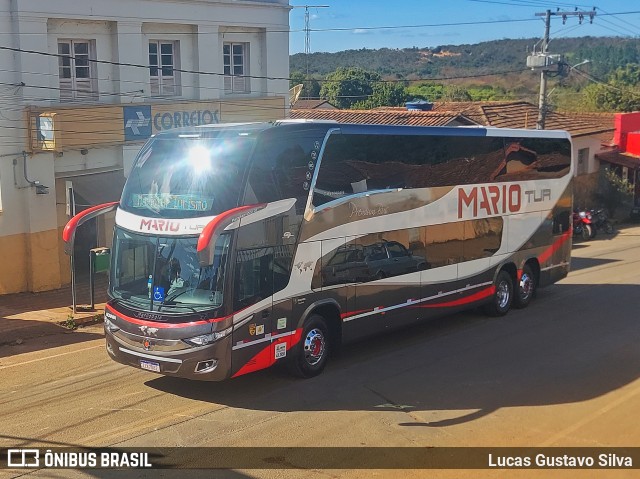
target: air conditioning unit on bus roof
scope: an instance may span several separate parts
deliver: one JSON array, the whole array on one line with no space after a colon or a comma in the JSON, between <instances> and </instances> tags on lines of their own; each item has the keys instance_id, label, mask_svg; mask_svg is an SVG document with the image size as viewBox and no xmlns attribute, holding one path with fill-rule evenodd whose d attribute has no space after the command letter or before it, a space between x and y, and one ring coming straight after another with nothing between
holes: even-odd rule
<instances>
[{"instance_id":1,"label":"air conditioning unit on bus roof","mask_svg":"<svg viewBox=\"0 0 640 479\"><path fill-rule=\"evenodd\" d=\"M290 124L311 123L330 123L335 124L339 123L335 120L327 119L281 119L283 120L278 120L273 123L278 124Z\"/></svg>"}]
</instances>

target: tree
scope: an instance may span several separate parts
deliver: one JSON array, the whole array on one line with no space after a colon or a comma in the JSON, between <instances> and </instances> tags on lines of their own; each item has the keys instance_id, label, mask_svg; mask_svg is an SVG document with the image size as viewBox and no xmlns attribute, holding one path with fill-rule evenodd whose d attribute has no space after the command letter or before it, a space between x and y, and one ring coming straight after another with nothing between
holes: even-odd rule
<instances>
[{"instance_id":1,"label":"tree","mask_svg":"<svg viewBox=\"0 0 640 479\"><path fill-rule=\"evenodd\" d=\"M320 96L326 99L339 108L346 109L350 108L358 102L366 101L373 93L374 84L381 81L381 77L376 73L369 72L360 68L338 68L337 70L327 75L320 91Z\"/></svg>"},{"instance_id":2,"label":"tree","mask_svg":"<svg viewBox=\"0 0 640 479\"><path fill-rule=\"evenodd\" d=\"M435 101L440 100L444 97L445 85L441 84L431 83L421 83L416 85L412 85L407 88L408 95L412 98L421 99L429 101Z\"/></svg>"},{"instance_id":3,"label":"tree","mask_svg":"<svg viewBox=\"0 0 640 479\"><path fill-rule=\"evenodd\" d=\"M623 67L618 68L610 75L607 83L601 83L588 85L584 90L585 95L588 102L593 108L605 111L617 111L628 112L640 109L640 91L637 86L640 82L640 65L636 64L630 64Z\"/></svg>"},{"instance_id":4,"label":"tree","mask_svg":"<svg viewBox=\"0 0 640 479\"><path fill-rule=\"evenodd\" d=\"M469 101L473 100L471 96L465 88L456 85L452 85L445 88L445 93L443 97L444 101L452 102Z\"/></svg>"},{"instance_id":5,"label":"tree","mask_svg":"<svg viewBox=\"0 0 640 479\"><path fill-rule=\"evenodd\" d=\"M600 170L597 190L594 195L597 201L605 207L612 218L618 208L628 202L633 198L633 185L628 182L628 180L623 178L617 174L615 170L608 168L604 168Z\"/></svg>"},{"instance_id":6,"label":"tree","mask_svg":"<svg viewBox=\"0 0 640 479\"><path fill-rule=\"evenodd\" d=\"M320 84L317 79L312 78L306 79L306 75L302 72L298 71L293 71L295 72L291 72L290 77L289 88L292 88L297 85L302 84L304 85L299 98L319 98L320 94Z\"/></svg>"},{"instance_id":7,"label":"tree","mask_svg":"<svg viewBox=\"0 0 640 479\"><path fill-rule=\"evenodd\" d=\"M371 109L384 106L399 106L404 105L408 98L405 87L400 82L379 82L373 84L371 96L365 100L356 102L353 106L353 108L362 109Z\"/></svg>"}]
</instances>

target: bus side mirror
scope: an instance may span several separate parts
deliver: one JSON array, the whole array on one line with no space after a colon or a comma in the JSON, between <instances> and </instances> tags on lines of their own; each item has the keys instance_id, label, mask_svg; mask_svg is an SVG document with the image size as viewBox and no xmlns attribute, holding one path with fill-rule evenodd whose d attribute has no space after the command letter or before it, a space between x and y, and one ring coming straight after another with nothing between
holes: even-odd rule
<instances>
[{"instance_id":1,"label":"bus side mirror","mask_svg":"<svg viewBox=\"0 0 640 479\"><path fill-rule=\"evenodd\" d=\"M226 211L216 216L205 226L198 239L197 246L197 254L199 263L202 268L212 264L215 256L215 245L220 234L230 225L235 221L237 221L242 217L264 208L267 204L257 204L253 205L248 205L235 208Z\"/></svg>"}]
</instances>

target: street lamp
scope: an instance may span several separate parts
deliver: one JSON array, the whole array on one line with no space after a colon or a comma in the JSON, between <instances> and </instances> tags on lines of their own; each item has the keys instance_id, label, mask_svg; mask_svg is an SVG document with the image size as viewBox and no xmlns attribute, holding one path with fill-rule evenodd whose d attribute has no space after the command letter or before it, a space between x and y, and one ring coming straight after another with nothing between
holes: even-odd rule
<instances>
[{"instance_id":1,"label":"street lamp","mask_svg":"<svg viewBox=\"0 0 640 479\"><path fill-rule=\"evenodd\" d=\"M575 69L577 70L580 66L591 63L591 60L587 59L572 66L570 66L566 63L562 63L562 67L566 67L566 70L561 72L564 76L567 76L571 71Z\"/></svg>"}]
</instances>

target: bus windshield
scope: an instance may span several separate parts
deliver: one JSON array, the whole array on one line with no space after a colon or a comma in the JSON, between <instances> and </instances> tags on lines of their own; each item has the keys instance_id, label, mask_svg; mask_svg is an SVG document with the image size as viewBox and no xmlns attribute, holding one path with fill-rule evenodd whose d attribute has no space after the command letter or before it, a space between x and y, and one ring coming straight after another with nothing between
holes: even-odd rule
<instances>
[{"instance_id":1,"label":"bus windshield","mask_svg":"<svg viewBox=\"0 0 640 479\"><path fill-rule=\"evenodd\" d=\"M185 307L192 308L219 308L223 302L223 293L229 243L229 235L221 235L216 244L213 264L204 267L200 267L196 253L197 237L154 237L133 233L117 228L114 241L116 263L111 271L110 291L114 298L134 302L138 306L155 310Z\"/></svg>"},{"instance_id":2,"label":"bus windshield","mask_svg":"<svg viewBox=\"0 0 640 479\"><path fill-rule=\"evenodd\" d=\"M213 138L155 138L141 152L129 176L124 189L121 204L123 209L135 214L151 217L174 218L186 218L215 215L236 206L242 186L242 180L254 141L253 136L227 136Z\"/></svg>"}]
</instances>

